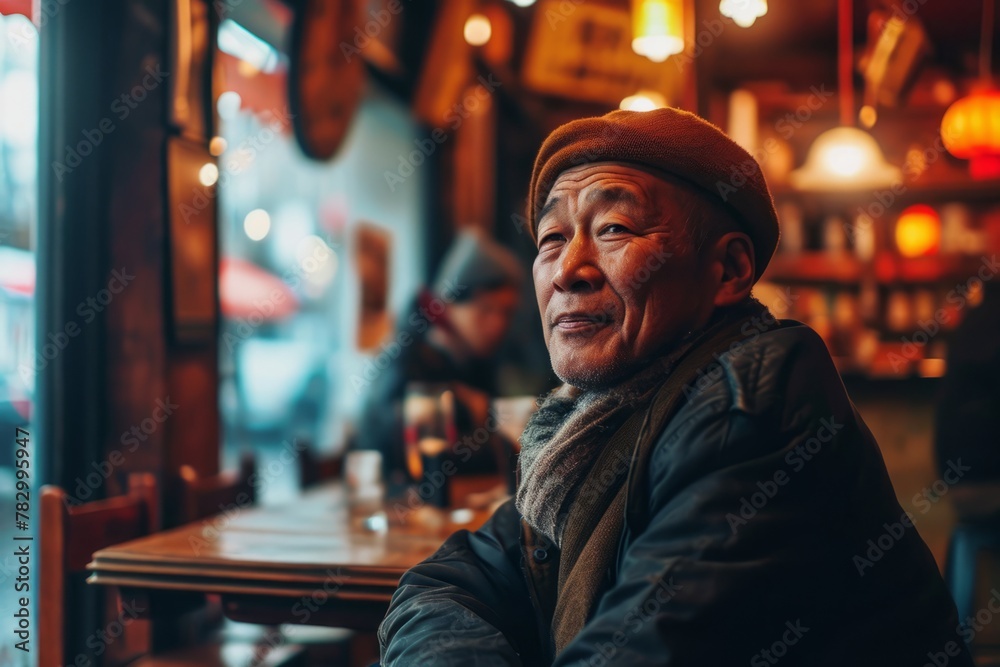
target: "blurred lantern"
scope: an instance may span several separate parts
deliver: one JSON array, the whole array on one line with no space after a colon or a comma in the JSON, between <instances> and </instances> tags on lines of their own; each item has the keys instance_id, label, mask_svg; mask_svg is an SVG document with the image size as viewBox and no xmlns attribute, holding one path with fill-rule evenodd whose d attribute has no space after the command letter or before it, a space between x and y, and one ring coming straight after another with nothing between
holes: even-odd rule
<instances>
[{"instance_id":1,"label":"blurred lantern","mask_svg":"<svg viewBox=\"0 0 1000 667\"><path fill-rule=\"evenodd\" d=\"M871 188L885 187L901 180L902 175L900 170L886 162L876 141L868 133L853 127L838 127L823 133L814 142L810 148L805 165L790 174L790 180L795 187L806 190L840 190L860 187Z\"/></svg>"},{"instance_id":2,"label":"blurred lantern","mask_svg":"<svg viewBox=\"0 0 1000 667\"><path fill-rule=\"evenodd\" d=\"M209 162L202 165L199 171L199 181L204 187L209 187L215 184L219 178L219 171L217 166L213 163Z\"/></svg>"},{"instance_id":3,"label":"blurred lantern","mask_svg":"<svg viewBox=\"0 0 1000 667\"><path fill-rule=\"evenodd\" d=\"M672 55L680 53L684 50L683 0L632 0L632 13L633 31L632 48L635 53L642 55L655 62L662 62Z\"/></svg>"},{"instance_id":4,"label":"blurred lantern","mask_svg":"<svg viewBox=\"0 0 1000 667\"><path fill-rule=\"evenodd\" d=\"M861 107L858 116L859 120L864 127L868 128L872 128L877 121L878 117L877 109L872 105L866 104Z\"/></svg>"},{"instance_id":5,"label":"blurred lantern","mask_svg":"<svg viewBox=\"0 0 1000 667\"><path fill-rule=\"evenodd\" d=\"M656 91L642 90L623 99L620 104L620 109L624 110L639 111L648 111L666 107L667 103L665 97Z\"/></svg>"},{"instance_id":6,"label":"blurred lantern","mask_svg":"<svg viewBox=\"0 0 1000 667\"><path fill-rule=\"evenodd\" d=\"M766 0L721 0L719 7L720 13L724 16L731 18L736 25L745 28L752 26L755 22L757 18L764 16L767 12L768 8Z\"/></svg>"},{"instance_id":7,"label":"blurred lantern","mask_svg":"<svg viewBox=\"0 0 1000 667\"><path fill-rule=\"evenodd\" d=\"M268 235L271 227L270 215L263 209L258 208L251 211L245 216L244 223L244 230L246 234L251 240L260 241Z\"/></svg>"},{"instance_id":8,"label":"blurred lantern","mask_svg":"<svg viewBox=\"0 0 1000 667\"><path fill-rule=\"evenodd\" d=\"M211 155L218 156L225 152L227 145L227 141L222 136L215 136L210 140L209 149Z\"/></svg>"},{"instance_id":9,"label":"blurred lantern","mask_svg":"<svg viewBox=\"0 0 1000 667\"><path fill-rule=\"evenodd\" d=\"M902 177L901 171L886 162L878 144L872 136L851 125L854 114L853 80L852 0L838 0L838 91L840 98L840 114L841 126L827 131L820 135L811 146L804 166L790 174L792 185L800 189L815 190L844 190L862 187L867 188L885 187L900 181Z\"/></svg>"},{"instance_id":10,"label":"blurred lantern","mask_svg":"<svg viewBox=\"0 0 1000 667\"><path fill-rule=\"evenodd\" d=\"M900 215L896 223L895 232L895 241L900 254L906 257L918 257L937 253L940 247L941 231L941 221L939 215L932 207L925 205L915 205L907 208Z\"/></svg>"},{"instance_id":11,"label":"blurred lantern","mask_svg":"<svg viewBox=\"0 0 1000 667\"><path fill-rule=\"evenodd\" d=\"M960 99L951 105L944 115L941 126L941 135L945 146L951 154L958 158L970 160L970 175L976 179L986 179L1000 177L1000 90L986 89Z\"/></svg>"},{"instance_id":12,"label":"blurred lantern","mask_svg":"<svg viewBox=\"0 0 1000 667\"><path fill-rule=\"evenodd\" d=\"M464 27L464 37L467 43L473 46L481 46L485 44L490 40L492 33L492 25L489 18L482 14L472 14L467 20Z\"/></svg>"},{"instance_id":13,"label":"blurred lantern","mask_svg":"<svg viewBox=\"0 0 1000 667\"><path fill-rule=\"evenodd\" d=\"M1000 92L992 85L991 68L992 34L994 23L994 0L984 0L981 32L979 65L980 86L969 95L955 102L948 108L942 120L941 133L944 144L950 153L956 157L970 160L970 174L975 180L1000 177Z\"/></svg>"}]
</instances>

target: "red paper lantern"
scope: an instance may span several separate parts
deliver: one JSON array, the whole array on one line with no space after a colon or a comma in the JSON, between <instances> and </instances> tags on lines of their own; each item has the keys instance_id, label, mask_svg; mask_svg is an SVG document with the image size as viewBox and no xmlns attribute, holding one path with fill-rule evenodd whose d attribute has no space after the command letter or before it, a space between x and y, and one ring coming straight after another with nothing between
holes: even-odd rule
<instances>
[{"instance_id":1,"label":"red paper lantern","mask_svg":"<svg viewBox=\"0 0 1000 667\"><path fill-rule=\"evenodd\" d=\"M987 179L1000 177L1000 91L992 88L974 93L955 102L947 110L942 120L941 129L942 138L945 146L951 154L958 158L970 160L970 173L974 179Z\"/></svg>"}]
</instances>

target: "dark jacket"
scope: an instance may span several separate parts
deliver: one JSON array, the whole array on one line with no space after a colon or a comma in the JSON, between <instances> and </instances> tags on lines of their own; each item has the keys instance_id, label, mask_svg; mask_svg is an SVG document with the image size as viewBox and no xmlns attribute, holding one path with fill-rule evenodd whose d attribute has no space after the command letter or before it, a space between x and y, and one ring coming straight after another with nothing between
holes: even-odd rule
<instances>
[{"instance_id":1,"label":"dark jacket","mask_svg":"<svg viewBox=\"0 0 1000 667\"><path fill-rule=\"evenodd\" d=\"M960 460L968 469L958 483L1000 483L1000 284L988 282L984 284L983 301L977 306L968 305L969 311L949 339L946 373L940 388L935 424L935 452L939 471L944 474L952 463Z\"/></svg>"},{"instance_id":2,"label":"dark jacket","mask_svg":"<svg viewBox=\"0 0 1000 667\"><path fill-rule=\"evenodd\" d=\"M748 321L739 350L719 358L717 372L703 375L657 437L645 470L629 472L630 486L641 479L647 519L642 526L625 524L608 584L578 635L553 659L551 604L537 594L537 565L559 555L554 548L534 545L511 501L502 506L478 532L455 532L436 553L404 574L379 631L382 666L534 665L721 666L733 665L972 666L971 660L958 634L955 608L929 551L897 501L876 443L850 401L822 340L809 327L793 322L763 333Z\"/></svg>"},{"instance_id":3,"label":"dark jacket","mask_svg":"<svg viewBox=\"0 0 1000 667\"><path fill-rule=\"evenodd\" d=\"M473 360L460 364L445 352L428 342L427 335L431 326L427 316L415 302L404 311L410 316L402 318L394 338L386 343L373 362L376 368L383 367L365 388L365 394L357 424L353 448L379 450L382 454L385 477L391 481L405 470L403 402L409 382L438 383L461 383L491 395L496 395L495 366L491 361ZM462 472L496 471L496 458L489 448L479 448L473 458L455 456L455 461ZM463 433L471 431L476 427L462 405L458 403L458 428Z\"/></svg>"}]
</instances>

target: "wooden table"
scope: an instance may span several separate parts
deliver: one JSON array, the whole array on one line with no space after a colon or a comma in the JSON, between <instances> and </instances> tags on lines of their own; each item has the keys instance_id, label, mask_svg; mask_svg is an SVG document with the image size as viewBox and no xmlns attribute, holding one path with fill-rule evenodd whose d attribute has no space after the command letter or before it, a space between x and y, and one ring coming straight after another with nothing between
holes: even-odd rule
<instances>
[{"instance_id":1,"label":"wooden table","mask_svg":"<svg viewBox=\"0 0 1000 667\"><path fill-rule=\"evenodd\" d=\"M151 609L150 616L172 615L203 602L204 594L220 594L226 615L233 620L266 624L295 623L374 630L382 618L402 573L434 552L448 535L461 528L476 529L489 517L487 511L465 511L465 517L425 505L389 502L375 507L349 507L345 486L337 482L317 489L288 504L238 509L197 522L103 549L93 555L88 583L119 586L123 598L139 600L139 606ZM382 508L388 525L384 532L365 528L365 518ZM478 491L497 483L494 477L462 480L466 491ZM465 497L454 488L452 497Z\"/></svg>"}]
</instances>

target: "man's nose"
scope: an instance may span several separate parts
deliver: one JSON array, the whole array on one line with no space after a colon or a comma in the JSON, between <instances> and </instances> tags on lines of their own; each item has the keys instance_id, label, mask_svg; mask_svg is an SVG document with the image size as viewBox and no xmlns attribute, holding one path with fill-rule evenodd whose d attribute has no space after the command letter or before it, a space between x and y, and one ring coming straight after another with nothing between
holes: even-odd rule
<instances>
[{"instance_id":1,"label":"man's nose","mask_svg":"<svg viewBox=\"0 0 1000 667\"><path fill-rule=\"evenodd\" d=\"M587 291L599 289L604 278L597 265L595 250L591 241L584 235L576 234L567 244L558 265L558 269L553 280L554 287L560 291Z\"/></svg>"}]
</instances>

